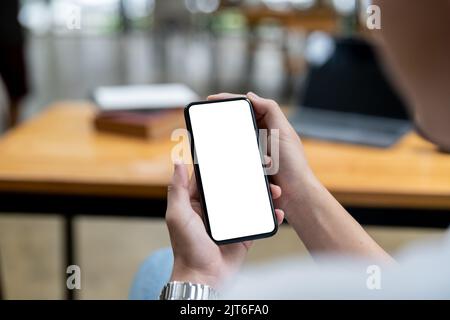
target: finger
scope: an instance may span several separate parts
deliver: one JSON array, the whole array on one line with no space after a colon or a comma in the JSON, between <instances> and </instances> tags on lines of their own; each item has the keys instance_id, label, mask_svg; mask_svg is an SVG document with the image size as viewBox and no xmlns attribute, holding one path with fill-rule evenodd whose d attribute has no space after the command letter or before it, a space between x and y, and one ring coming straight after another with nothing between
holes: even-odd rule
<instances>
[{"instance_id":1,"label":"finger","mask_svg":"<svg viewBox=\"0 0 450 320\"><path fill-rule=\"evenodd\" d=\"M190 197L194 199L198 199L199 197L197 186L196 179L194 172L193 171L189 184L189 193Z\"/></svg>"},{"instance_id":2,"label":"finger","mask_svg":"<svg viewBox=\"0 0 450 320\"><path fill-rule=\"evenodd\" d=\"M270 188L272 196L273 199L277 199L281 197L282 193L282 189L278 185L272 184L270 184Z\"/></svg>"},{"instance_id":3,"label":"finger","mask_svg":"<svg viewBox=\"0 0 450 320\"><path fill-rule=\"evenodd\" d=\"M242 243L247 250L248 251L251 247L253 245L253 241L246 241L242 242Z\"/></svg>"},{"instance_id":4,"label":"finger","mask_svg":"<svg viewBox=\"0 0 450 320\"><path fill-rule=\"evenodd\" d=\"M279 129L284 125L287 120L279 106L274 100L262 98L252 92L247 93L247 98L252 102L255 113L257 120L264 120L266 125L268 129Z\"/></svg>"},{"instance_id":5,"label":"finger","mask_svg":"<svg viewBox=\"0 0 450 320\"><path fill-rule=\"evenodd\" d=\"M218 100L235 98L242 97L247 97L243 94L242 94L224 93L220 93L216 94L210 95L207 97L207 100Z\"/></svg>"},{"instance_id":6,"label":"finger","mask_svg":"<svg viewBox=\"0 0 450 320\"><path fill-rule=\"evenodd\" d=\"M167 206L166 219L170 219L181 220L189 215L189 210L185 209L191 207L188 187L189 185L188 175L188 171L186 165L179 163L175 163L173 176L171 183L168 188L167 202Z\"/></svg>"},{"instance_id":7,"label":"finger","mask_svg":"<svg viewBox=\"0 0 450 320\"><path fill-rule=\"evenodd\" d=\"M272 158L270 156L266 155L264 155L264 161L263 165L266 167L270 168L272 164ZM267 144L270 144L270 140L269 143Z\"/></svg>"},{"instance_id":8,"label":"finger","mask_svg":"<svg viewBox=\"0 0 450 320\"><path fill-rule=\"evenodd\" d=\"M275 209L275 213L278 225L281 225L284 219L285 215L284 211L280 209Z\"/></svg>"}]
</instances>

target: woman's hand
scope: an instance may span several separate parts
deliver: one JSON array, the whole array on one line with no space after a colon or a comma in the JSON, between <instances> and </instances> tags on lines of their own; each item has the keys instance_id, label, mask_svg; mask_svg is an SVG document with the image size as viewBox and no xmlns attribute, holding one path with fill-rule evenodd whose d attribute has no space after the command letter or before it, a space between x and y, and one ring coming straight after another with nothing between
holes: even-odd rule
<instances>
[{"instance_id":1,"label":"woman's hand","mask_svg":"<svg viewBox=\"0 0 450 320\"><path fill-rule=\"evenodd\" d=\"M270 185L275 207L285 209L287 219L311 252L331 252L374 257L378 260L391 261L390 257L382 250L320 183L315 177L308 165L300 139L275 101L261 98L250 92L246 97L250 99L253 105L259 128L279 131L278 173L270 178L277 185ZM168 194L168 203L166 218L174 254L174 267L170 281L185 281L206 284L217 288L229 276L239 270L247 254L251 241L218 246L209 238L204 225L195 180L189 181L186 165L176 164L173 179ZM221 94L208 97L209 100L225 99L243 95ZM276 208L275 212L279 224L284 220L284 211ZM272 155L272 161L276 161L277 157Z\"/></svg>"},{"instance_id":2,"label":"woman's hand","mask_svg":"<svg viewBox=\"0 0 450 320\"><path fill-rule=\"evenodd\" d=\"M166 214L166 219L174 255L174 264L171 281L184 281L209 285L216 288L229 276L233 275L241 266L253 242L249 241L218 246L211 239L207 233L202 218L202 212L194 176L189 183L187 166L183 164L175 164L174 174L168 192L168 204ZM274 185L270 186L273 199L279 199L281 195L281 187ZM284 220L284 212L276 208L275 213L279 224Z\"/></svg>"}]
</instances>

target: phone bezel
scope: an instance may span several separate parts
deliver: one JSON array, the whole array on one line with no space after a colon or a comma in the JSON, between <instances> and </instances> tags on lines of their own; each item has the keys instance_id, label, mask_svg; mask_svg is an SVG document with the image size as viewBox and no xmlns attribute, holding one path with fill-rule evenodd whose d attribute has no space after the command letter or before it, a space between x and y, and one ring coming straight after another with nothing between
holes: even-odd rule
<instances>
[{"instance_id":1,"label":"phone bezel","mask_svg":"<svg viewBox=\"0 0 450 320\"><path fill-rule=\"evenodd\" d=\"M210 104L225 102L242 100L248 103L252 117L253 124L255 131L255 137L259 149L258 128L252 104L250 100L244 97L237 97L235 98L207 101L201 101L193 102L187 105L184 110L184 115L187 129L189 133L191 155L193 164L194 172L200 197L200 201L203 214L203 219L207 232L212 240L218 245L240 242L259 239L271 237L277 233L278 229L278 225L273 204L269 181L267 176L265 173L264 175L266 187L274 223L274 229L270 232L235 238L222 240L216 240L213 236L210 227L209 219L201 177L199 163L196 163L197 158L195 148L195 142L189 111L191 107L195 105ZM263 166L263 156L260 151L261 166Z\"/></svg>"}]
</instances>

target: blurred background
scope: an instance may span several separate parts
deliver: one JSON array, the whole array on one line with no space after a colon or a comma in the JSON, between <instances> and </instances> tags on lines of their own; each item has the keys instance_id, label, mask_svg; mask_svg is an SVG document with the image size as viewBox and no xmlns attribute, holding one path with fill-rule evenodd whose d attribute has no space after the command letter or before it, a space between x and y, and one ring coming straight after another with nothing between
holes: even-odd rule
<instances>
[{"instance_id":1,"label":"blurred background","mask_svg":"<svg viewBox=\"0 0 450 320\"><path fill-rule=\"evenodd\" d=\"M377 97L364 89L373 87L369 80L366 88L355 72L352 82L345 84L347 78L340 68L347 70L363 70L365 76L380 79L379 68L372 55L370 33L365 26L367 7L371 1L341 0L24 0L15 2L8 0L0 4L2 30L0 42L11 50L9 63L2 55L4 69L13 74L12 80L4 79L6 90L2 90L4 113L16 113L16 125L39 114L57 100L89 100L94 89L100 86L175 82L186 84L202 98L212 93L224 91L242 93L252 90L260 95L277 100L281 105L328 104L320 99L328 95L333 101L352 100L360 91L368 114L380 114L396 119L407 119L406 109L393 88L380 88L395 107L370 109L370 102ZM126 299L132 278L139 265L151 251L170 244L163 219L96 217L83 216L75 219L76 250L77 262L82 268L82 289L76 295L82 299ZM60 299L65 297L63 281L64 231L64 217L43 214L41 215L0 214L0 274L4 297L23 299ZM293 230L283 227L275 238L257 242L248 263L259 263L287 256L306 256L306 252ZM443 235L440 229L416 228L366 227L370 234L389 252L394 252L400 247L415 240ZM342 56L326 67L334 76L326 78L320 70L341 47L347 55L348 40L356 50L342 60ZM337 85L346 86L346 95L333 95L333 91L345 92ZM363 86L361 90L351 90L356 82ZM344 105L354 112L351 102ZM361 64L352 69L352 62Z\"/></svg>"},{"instance_id":2,"label":"blurred background","mask_svg":"<svg viewBox=\"0 0 450 320\"><path fill-rule=\"evenodd\" d=\"M22 118L30 117L55 100L68 99L85 99L96 86L103 85L182 82L189 86L201 96L220 91L241 92L254 91L284 103L292 101L300 89L299 84L306 71L306 55L312 61L323 61L330 53L331 40L326 37L330 34L350 34L358 30L357 16L360 3L352 0L229 0L172 0L168 1L148 0L78 0L26 0L20 1L18 19L24 31L23 39L28 90L20 113ZM313 43L307 48L308 39Z\"/></svg>"}]
</instances>

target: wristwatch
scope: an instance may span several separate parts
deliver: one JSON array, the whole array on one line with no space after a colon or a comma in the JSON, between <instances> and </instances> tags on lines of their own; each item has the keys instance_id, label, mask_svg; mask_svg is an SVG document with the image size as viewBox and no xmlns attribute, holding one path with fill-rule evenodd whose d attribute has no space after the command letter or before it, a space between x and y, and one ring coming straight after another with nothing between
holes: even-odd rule
<instances>
[{"instance_id":1,"label":"wristwatch","mask_svg":"<svg viewBox=\"0 0 450 320\"><path fill-rule=\"evenodd\" d=\"M218 296L217 292L211 287L207 285L202 284L198 284L187 282L172 281L166 284L163 288L160 295L160 300L217 300Z\"/></svg>"}]
</instances>

